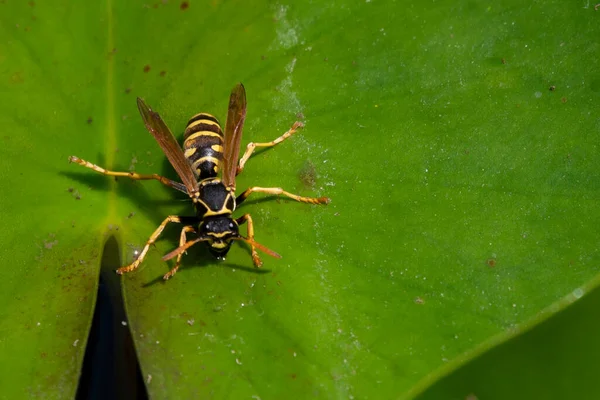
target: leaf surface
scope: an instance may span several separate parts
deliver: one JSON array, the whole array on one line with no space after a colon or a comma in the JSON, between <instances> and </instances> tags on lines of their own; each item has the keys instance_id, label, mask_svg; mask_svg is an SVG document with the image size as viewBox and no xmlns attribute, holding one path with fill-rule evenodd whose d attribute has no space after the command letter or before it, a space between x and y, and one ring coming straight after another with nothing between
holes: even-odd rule
<instances>
[{"instance_id":1,"label":"leaf surface","mask_svg":"<svg viewBox=\"0 0 600 400\"><path fill-rule=\"evenodd\" d=\"M113 170L160 174L176 180L176 174L143 126L134 101L141 96L180 139L188 117L204 110L224 121L230 89L242 81L248 93L248 111L242 144L273 140L300 119L307 127L275 148L257 152L237 180L238 193L250 186L277 187L305 196L329 196L333 202L325 208L257 195L235 213L253 215L257 241L283 255L281 261L265 256L263 270L254 270L248 248L236 242L225 262L216 262L201 244L189 250L181 270L165 284L160 277L173 266L159 259L178 245L179 229L169 225L140 268L124 277L127 312L151 397L279 398L292 392L298 397L401 398L429 374L465 352L531 318L552 303L585 284L596 274L598 211L598 104L600 97L597 14L592 7L555 1L525 5L513 0L488 5L465 1L428 4L336 1L326 4L257 2L170 3L116 2L88 6L0 3L0 59L0 120L4 129L0 151L1 216L5 224L0 237L0 260L5 268L0 310L0 357L4 360L0 383L10 377L7 395L40 394L56 398L74 392L94 305L101 248L107 236L116 235L127 263L167 215L193 215L186 197L155 182L118 181L66 162L71 154Z\"/></svg>"}]
</instances>

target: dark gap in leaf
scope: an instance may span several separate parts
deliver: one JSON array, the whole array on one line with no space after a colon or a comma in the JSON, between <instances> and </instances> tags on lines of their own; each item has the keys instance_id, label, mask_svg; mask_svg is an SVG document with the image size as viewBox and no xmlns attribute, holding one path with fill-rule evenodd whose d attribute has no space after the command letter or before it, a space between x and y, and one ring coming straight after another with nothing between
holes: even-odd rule
<instances>
[{"instance_id":1,"label":"dark gap in leaf","mask_svg":"<svg viewBox=\"0 0 600 400\"><path fill-rule=\"evenodd\" d=\"M97 298L93 321L88 339L76 399L147 399L148 395L145 387L126 316L119 277L114 271L121 265L119 245L114 237L110 237L106 242L103 253Z\"/></svg>"}]
</instances>

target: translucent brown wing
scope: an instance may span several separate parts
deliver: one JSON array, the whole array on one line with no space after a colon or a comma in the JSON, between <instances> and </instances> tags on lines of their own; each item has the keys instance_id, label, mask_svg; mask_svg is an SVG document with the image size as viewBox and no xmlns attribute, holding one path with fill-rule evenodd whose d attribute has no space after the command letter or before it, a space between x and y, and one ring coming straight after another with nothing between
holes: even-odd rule
<instances>
[{"instance_id":1,"label":"translucent brown wing","mask_svg":"<svg viewBox=\"0 0 600 400\"><path fill-rule=\"evenodd\" d=\"M159 115L159 114L153 111L146 105L142 99L137 98L137 105L145 125L148 130L154 137L181 179L187 190L188 194L198 191L198 183L191 167L186 159L180 146L169 129Z\"/></svg>"},{"instance_id":2,"label":"translucent brown wing","mask_svg":"<svg viewBox=\"0 0 600 400\"><path fill-rule=\"evenodd\" d=\"M224 137L224 152L223 165L222 182L227 186L235 189L235 180L239 154L240 150L240 143L242 136L243 125L245 120L247 103L245 89L243 85L239 83L232 90L230 98Z\"/></svg>"}]
</instances>

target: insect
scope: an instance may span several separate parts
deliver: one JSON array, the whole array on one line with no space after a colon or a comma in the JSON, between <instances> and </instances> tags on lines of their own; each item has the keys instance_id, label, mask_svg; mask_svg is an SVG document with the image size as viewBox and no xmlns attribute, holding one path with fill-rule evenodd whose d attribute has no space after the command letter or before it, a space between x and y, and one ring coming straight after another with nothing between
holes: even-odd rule
<instances>
[{"instance_id":1,"label":"insect","mask_svg":"<svg viewBox=\"0 0 600 400\"><path fill-rule=\"evenodd\" d=\"M190 119L184 134L184 144L180 146L159 114L151 110L142 99L137 98L137 106L147 129L154 137L181 179L181 183L156 174L139 174L135 172L120 172L110 171L75 156L68 157L70 161L108 176L127 177L136 180L157 180L163 184L187 194L191 198L196 212L196 216L168 216L151 235L137 258L130 264L115 270L119 274L133 271L142 263L150 247L159 237L168 223L182 223L179 247L163 257L164 261L177 257L175 266L162 277L167 280L179 270L183 254L190 247L199 242L206 242L211 253L219 259L224 259L234 241L243 241L250 245L253 263L257 268L263 264L256 249L279 259L279 254L254 241L254 222L249 213L237 218L231 217L236 207L254 193L260 193L285 196L299 202L314 204L327 204L331 200L326 197L315 198L298 196L278 188L251 187L236 197L236 176L242 172L246 163L256 148L275 146L291 136L304 124L296 121L289 130L273 141L264 143L249 143L242 157L238 160L241 140L247 105L245 87L240 83L233 88L230 98L224 135L217 118L209 114L201 112ZM247 237L240 235L239 226L247 222ZM191 240L186 239L188 234L196 236ZM221 170L221 178L217 177Z\"/></svg>"}]
</instances>

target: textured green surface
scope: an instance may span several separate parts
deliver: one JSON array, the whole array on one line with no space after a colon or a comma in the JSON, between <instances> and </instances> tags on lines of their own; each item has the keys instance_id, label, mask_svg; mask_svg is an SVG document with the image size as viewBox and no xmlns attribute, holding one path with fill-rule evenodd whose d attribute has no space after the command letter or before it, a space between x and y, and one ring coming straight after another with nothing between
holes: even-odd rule
<instances>
[{"instance_id":1,"label":"textured green surface","mask_svg":"<svg viewBox=\"0 0 600 400\"><path fill-rule=\"evenodd\" d=\"M600 391L595 365L600 355L600 346L597 339L600 332L600 325L596 318L590 317L596 314L600 303L600 291L597 286L599 279L595 279L592 292L576 303L591 287L578 288L559 302L552 305L545 312L525 326L512 332L511 338L503 343L499 342L503 339L500 335L481 346L466 357L459 358L440 374L435 374L423 383L428 383L440 379L415 398L420 400L431 399L521 399L542 398L546 399L595 398ZM576 302L565 310L559 310L573 302ZM468 363L470 357L480 355Z\"/></svg>"},{"instance_id":2,"label":"textured green surface","mask_svg":"<svg viewBox=\"0 0 600 400\"><path fill-rule=\"evenodd\" d=\"M87 118L106 108L106 62L103 39L107 24L95 16L106 12L103 7L77 8L28 6L26 2L0 2L0 121L1 131L0 168L0 218L2 225L0 236L0 263L2 267L0 298L0 383L3 398L49 398L72 397L76 386L96 294L98 264L107 222L107 182L100 179L73 180L64 174L69 169L65 159L70 153L83 149L102 149L106 140L99 129L99 120L88 126Z\"/></svg>"},{"instance_id":3,"label":"textured green surface","mask_svg":"<svg viewBox=\"0 0 600 400\"><path fill-rule=\"evenodd\" d=\"M592 6L554 1L533 3L448 1L427 3L351 2L310 3L230 2L202 4L114 2L95 5L0 2L0 123L3 128L0 156L1 213L0 258L4 272L0 294L0 360L0 385L11 398L29 394L68 398L73 393L93 308L100 252L106 235L116 234L128 261L166 215L193 212L184 198L155 182L114 181L65 161L72 154L114 169L175 175L139 119L134 97L142 96L179 136L189 115L206 110L224 120L229 92L237 81L246 84L249 107L244 142L272 140L300 117L307 126L298 136L251 159L237 183L240 190L250 185L277 186L305 195L327 195L334 201L327 207L315 207L283 200L247 202L236 214L252 213L258 241L282 254L281 261L264 256L264 270L254 271L247 249L236 244L225 263L216 263L201 246L190 251L180 272L164 285L159 278L170 268L159 258L177 245L178 229L170 228L139 270L124 277L128 314L149 392L153 397L278 398L293 393L297 397L342 398L401 398L429 375L468 350L528 319L596 275L598 252L598 149L600 81L599 15Z\"/></svg>"}]
</instances>

